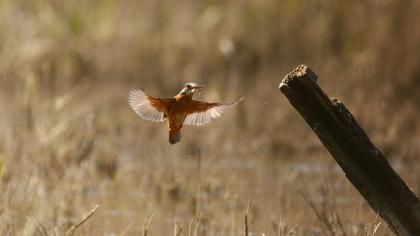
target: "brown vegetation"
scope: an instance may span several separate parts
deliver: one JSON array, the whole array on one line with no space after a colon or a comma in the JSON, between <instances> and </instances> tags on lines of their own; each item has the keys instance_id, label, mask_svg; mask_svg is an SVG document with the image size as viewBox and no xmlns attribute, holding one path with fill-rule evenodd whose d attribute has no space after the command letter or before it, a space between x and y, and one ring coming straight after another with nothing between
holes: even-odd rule
<instances>
[{"instance_id":1,"label":"brown vegetation","mask_svg":"<svg viewBox=\"0 0 420 236\"><path fill-rule=\"evenodd\" d=\"M420 2L412 0L356 1L176 1L4 0L0 2L0 227L0 235L63 235L97 204L101 205L92 217L76 230L78 235L244 235L244 216L247 211L247 230L254 235L389 235L390 232L348 182L327 152L278 90L278 84L283 76L298 64L308 63L322 78L319 82L327 92L341 98L396 170L416 193L420 194L420 118L420 27L415 23L419 21ZM172 146L167 143L167 129L164 124L150 123L139 119L127 105L127 94L130 89L141 86L152 96L174 96L186 81L200 82L208 87L198 100L232 101L242 96L247 98L233 111L206 127L186 127L180 144Z\"/></svg>"}]
</instances>

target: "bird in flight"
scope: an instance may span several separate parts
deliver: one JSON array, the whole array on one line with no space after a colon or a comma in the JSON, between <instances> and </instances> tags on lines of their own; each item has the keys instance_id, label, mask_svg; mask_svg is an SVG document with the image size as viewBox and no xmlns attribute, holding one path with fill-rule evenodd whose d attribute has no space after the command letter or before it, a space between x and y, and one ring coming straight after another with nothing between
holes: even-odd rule
<instances>
[{"instance_id":1,"label":"bird in flight","mask_svg":"<svg viewBox=\"0 0 420 236\"><path fill-rule=\"evenodd\" d=\"M236 102L227 104L217 103L212 103L197 101L192 99L194 93L198 91L200 94L204 87L204 86L194 83L186 83L183 89L175 96L171 98L158 98L149 96L140 90L130 90L128 99L129 104L137 115L146 120L158 122L168 121L169 135L169 142L172 144L179 142L181 137L180 131L184 124L189 125L201 126L207 124L212 120L221 116L223 113L232 108L244 99L244 96Z\"/></svg>"}]
</instances>

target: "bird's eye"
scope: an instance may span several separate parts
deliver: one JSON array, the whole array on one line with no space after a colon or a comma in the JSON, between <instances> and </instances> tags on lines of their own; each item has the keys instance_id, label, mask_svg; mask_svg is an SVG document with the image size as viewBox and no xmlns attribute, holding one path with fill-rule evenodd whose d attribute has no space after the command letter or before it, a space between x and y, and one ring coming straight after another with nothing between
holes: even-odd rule
<instances>
[{"instance_id":1,"label":"bird's eye","mask_svg":"<svg viewBox=\"0 0 420 236\"><path fill-rule=\"evenodd\" d=\"M188 84L189 85L186 85L187 88L191 90L192 88L192 86Z\"/></svg>"}]
</instances>

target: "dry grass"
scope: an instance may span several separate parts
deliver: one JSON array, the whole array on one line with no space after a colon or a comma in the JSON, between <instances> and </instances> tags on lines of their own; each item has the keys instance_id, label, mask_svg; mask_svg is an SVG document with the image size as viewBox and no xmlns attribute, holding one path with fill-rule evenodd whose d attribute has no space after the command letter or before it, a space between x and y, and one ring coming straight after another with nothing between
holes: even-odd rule
<instances>
[{"instance_id":1,"label":"dry grass","mask_svg":"<svg viewBox=\"0 0 420 236\"><path fill-rule=\"evenodd\" d=\"M0 235L62 235L96 204L101 206L92 217L78 228L75 235L175 235L183 236L244 235L244 215L248 202L252 202L247 215L248 235L390 235L389 229L377 217L354 189L320 143L277 89L280 79L299 63L310 64L320 77L319 83L328 93L342 99L398 172L416 193L420 193L419 157L420 153L420 81L420 28L414 23L419 21L419 1L273 1L145 1L37 0L33 1L3 0L0 4L0 185ZM127 91L142 85L150 95L173 96L187 80L206 84L207 88L198 100L232 101L242 96L247 98L233 111L206 127L185 127L181 144L170 146L167 142L166 125L149 123L136 117L127 104Z\"/></svg>"}]
</instances>

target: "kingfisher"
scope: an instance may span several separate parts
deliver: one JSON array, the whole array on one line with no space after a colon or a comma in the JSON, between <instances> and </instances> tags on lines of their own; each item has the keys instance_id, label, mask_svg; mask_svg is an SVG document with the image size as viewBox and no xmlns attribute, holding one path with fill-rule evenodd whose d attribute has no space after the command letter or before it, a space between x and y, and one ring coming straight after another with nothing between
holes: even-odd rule
<instances>
[{"instance_id":1,"label":"kingfisher","mask_svg":"<svg viewBox=\"0 0 420 236\"><path fill-rule=\"evenodd\" d=\"M214 102L212 103L193 100L192 97L196 92L201 93L205 86L190 82L186 84L178 94L171 98L159 98L146 95L142 90L135 89L130 91L128 98L129 104L136 114L143 119L155 122L162 122L167 120L169 131L169 144L175 144L181 140L181 134L180 132L184 124L198 126L206 125L214 119L219 118L224 113L232 108L244 99L244 96L235 102L226 104Z\"/></svg>"}]
</instances>

